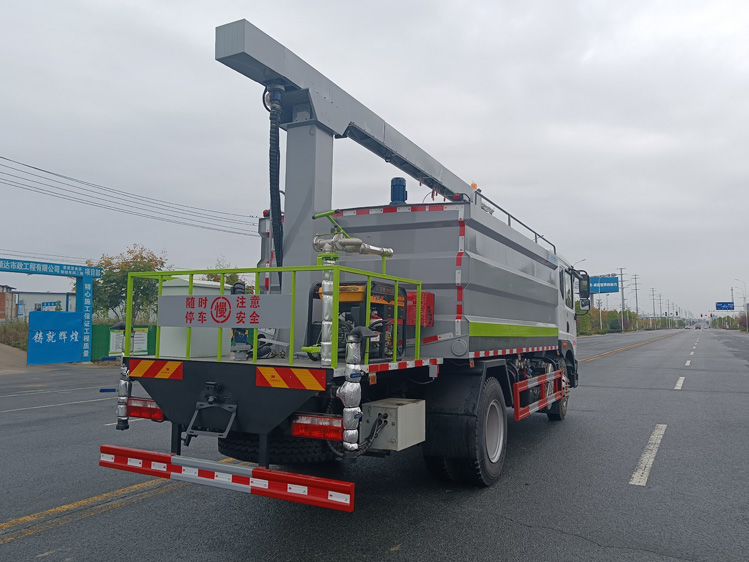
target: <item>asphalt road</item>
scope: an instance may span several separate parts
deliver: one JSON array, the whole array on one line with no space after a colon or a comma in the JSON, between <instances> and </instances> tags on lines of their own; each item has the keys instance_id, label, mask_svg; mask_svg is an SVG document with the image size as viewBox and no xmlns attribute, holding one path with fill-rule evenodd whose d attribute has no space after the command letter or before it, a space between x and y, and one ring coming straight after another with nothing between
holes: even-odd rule
<instances>
[{"instance_id":1,"label":"asphalt road","mask_svg":"<svg viewBox=\"0 0 749 562\"><path fill-rule=\"evenodd\" d=\"M552 560L589 561L742 560L749 559L749 441L745 436L749 421L749 336L714 330L678 330L580 338L580 387L573 391L566 420L554 424L541 414L519 422L510 421L507 458L500 482L488 490L438 484L427 476L417 447L385 459L365 458L350 467L325 469L324 476L356 482L356 511L349 514L200 486L166 481L97 467L99 444L104 443L168 451L169 426L140 420L124 433L114 431L114 397L98 390L116 385L117 369L109 367L38 368L0 376L0 561L98 561L405 560L414 561ZM219 460L213 439L200 437L184 453L190 456Z\"/></svg>"}]
</instances>

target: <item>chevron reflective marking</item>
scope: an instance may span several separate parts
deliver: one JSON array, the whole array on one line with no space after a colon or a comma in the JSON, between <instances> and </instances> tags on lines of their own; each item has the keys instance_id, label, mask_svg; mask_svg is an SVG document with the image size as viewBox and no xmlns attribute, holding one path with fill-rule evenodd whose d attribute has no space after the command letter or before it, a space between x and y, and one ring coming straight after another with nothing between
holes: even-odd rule
<instances>
[{"instance_id":1,"label":"chevron reflective marking","mask_svg":"<svg viewBox=\"0 0 749 562\"><path fill-rule=\"evenodd\" d=\"M256 386L286 389L314 390L319 391L325 390L327 372L323 369L307 369L301 368L279 367L258 366L256 373Z\"/></svg>"},{"instance_id":2,"label":"chevron reflective marking","mask_svg":"<svg viewBox=\"0 0 749 562\"><path fill-rule=\"evenodd\" d=\"M129 360L129 376L135 378L148 378L178 380L182 380L183 376L183 363L179 361L151 360L134 359Z\"/></svg>"},{"instance_id":3,"label":"chevron reflective marking","mask_svg":"<svg viewBox=\"0 0 749 562\"><path fill-rule=\"evenodd\" d=\"M354 487L353 483L254 467L221 463L175 455L107 445L101 445L99 466L134 472L141 474L211 486L347 512L352 512L354 507Z\"/></svg>"}]
</instances>

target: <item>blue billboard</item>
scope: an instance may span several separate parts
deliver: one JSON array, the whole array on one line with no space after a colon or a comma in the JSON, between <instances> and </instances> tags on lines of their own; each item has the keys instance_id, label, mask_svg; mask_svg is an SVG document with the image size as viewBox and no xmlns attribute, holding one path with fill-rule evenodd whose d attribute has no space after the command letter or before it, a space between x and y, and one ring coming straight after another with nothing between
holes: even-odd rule
<instances>
[{"instance_id":1,"label":"blue billboard","mask_svg":"<svg viewBox=\"0 0 749 562\"><path fill-rule=\"evenodd\" d=\"M716 302L716 310L726 310L733 311L734 309L734 303L732 302Z\"/></svg>"},{"instance_id":2,"label":"blue billboard","mask_svg":"<svg viewBox=\"0 0 749 562\"><path fill-rule=\"evenodd\" d=\"M4 271L16 273L37 274L76 277L76 311L83 313L82 336L83 340L81 356L84 361L89 361L92 332L93 298L93 279L102 277L102 269L98 267L9 259L0 259L0 271ZM43 303L42 310L56 310L48 305L57 303Z\"/></svg>"},{"instance_id":3,"label":"blue billboard","mask_svg":"<svg viewBox=\"0 0 749 562\"><path fill-rule=\"evenodd\" d=\"M29 314L29 335L27 359L27 364L32 365L80 362L84 355L84 313L72 312L50 312L34 311Z\"/></svg>"},{"instance_id":4,"label":"blue billboard","mask_svg":"<svg viewBox=\"0 0 749 562\"><path fill-rule=\"evenodd\" d=\"M590 294L611 293L615 293L619 292L619 278L616 276L607 276L603 277L590 277Z\"/></svg>"},{"instance_id":5,"label":"blue billboard","mask_svg":"<svg viewBox=\"0 0 749 562\"><path fill-rule=\"evenodd\" d=\"M101 268L84 266L31 261L10 259L0 259L0 271L4 271L16 273L41 274L74 277L88 277L99 278L102 274Z\"/></svg>"}]
</instances>

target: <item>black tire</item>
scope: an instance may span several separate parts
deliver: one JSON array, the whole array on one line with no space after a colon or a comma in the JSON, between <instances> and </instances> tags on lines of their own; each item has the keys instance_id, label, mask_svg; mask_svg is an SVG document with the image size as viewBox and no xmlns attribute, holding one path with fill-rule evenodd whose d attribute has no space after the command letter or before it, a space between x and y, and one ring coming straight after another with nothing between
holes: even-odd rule
<instances>
[{"instance_id":1,"label":"black tire","mask_svg":"<svg viewBox=\"0 0 749 562\"><path fill-rule=\"evenodd\" d=\"M270 464L286 465L291 464L314 463L327 462L335 459L335 455L330 449L325 441L314 439L306 439L281 434L269 436L269 460ZM256 434L244 434L232 432L225 438L218 438L218 449L221 454L244 461L257 463L259 458L259 440Z\"/></svg>"},{"instance_id":2,"label":"black tire","mask_svg":"<svg viewBox=\"0 0 749 562\"><path fill-rule=\"evenodd\" d=\"M505 458L507 441L507 413L503 393L499 382L494 378L488 377L483 385L477 413L476 422L471 434L473 458L467 459L450 459L447 464L448 472L455 473L459 479L479 487L488 487L495 483L499 478Z\"/></svg>"},{"instance_id":3,"label":"black tire","mask_svg":"<svg viewBox=\"0 0 749 562\"><path fill-rule=\"evenodd\" d=\"M448 459L442 457L424 456L424 460L428 473L436 480L442 482L451 482L455 480L454 476L451 473L448 466Z\"/></svg>"},{"instance_id":4,"label":"black tire","mask_svg":"<svg viewBox=\"0 0 749 562\"><path fill-rule=\"evenodd\" d=\"M547 415L550 421L561 421L566 417L568 406L569 397L567 396L568 392L569 382L567 381L563 383L564 394L562 399L553 403L547 410ZM564 362L562 365L563 377L563 381L567 376L567 366Z\"/></svg>"}]
</instances>

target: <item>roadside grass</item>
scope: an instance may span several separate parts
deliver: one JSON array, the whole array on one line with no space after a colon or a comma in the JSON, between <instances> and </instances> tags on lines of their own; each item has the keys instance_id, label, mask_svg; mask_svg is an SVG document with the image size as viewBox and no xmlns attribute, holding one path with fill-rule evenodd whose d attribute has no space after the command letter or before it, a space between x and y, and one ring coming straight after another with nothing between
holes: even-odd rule
<instances>
[{"instance_id":1,"label":"roadside grass","mask_svg":"<svg viewBox=\"0 0 749 562\"><path fill-rule=\"evenodd\" d=\"M0 343L12 346L22 350L27 351L28 337L29 332L28 325L25 321L19 320L11 320L9 321L0 322Z\"/></svg>"}]
</instances>

